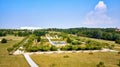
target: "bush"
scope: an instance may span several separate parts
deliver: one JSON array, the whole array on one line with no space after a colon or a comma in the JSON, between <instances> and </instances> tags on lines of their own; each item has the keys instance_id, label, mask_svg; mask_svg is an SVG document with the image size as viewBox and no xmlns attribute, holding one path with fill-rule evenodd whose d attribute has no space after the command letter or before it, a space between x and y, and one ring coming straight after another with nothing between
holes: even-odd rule
<instances>
[{"instance_id":1,"label":"bush","mask_svg":"<svg viewBox=\"0 0 120 67\"><path fill-rule=\"evenodd\" d=\"M60 49L63 50L72 50L72 45L67 45L65 46L64 46Z\"/></svg>"},{"instance_id":2,"label":"bush","mask_svg":"<svg viewBox=\"0 0 120 67\"><path fill-rule=\"evenodd\" d=\"M89 52L89 55L93 55L93 52Z\"/></svg>"},{"instance_id":3,"label":"bush","mask_svg":"<svg viewBox=\"0 0 120 67\"><path fill-rule=\"evenodd\" d=\"M66 58L70 58L69 57L68 55L66 55L62 57Z\"/></svg>"},{"instance_id":4,"label":"bush","mask_svg":"<svg viewBox=\"0 0 120 67\"><path fill-rule=\"evenodd\" d=\"M68 36L67 41L67 43L71 43L72 41Z\"/></svg>"},{"instance_id":5,"label":"bush","mask_svg":"<svg viewBox=\"0 0 120 67\"><path fill-rule=\"evenodd\" d=\"M72 45L80 45L82 43L79 41L72 41Z\"/></svg>"},{"instance_id":6,"label":"bush","mask_svg":"<svg viewBox=\"0 0 120 67\"><path fill-rule=\"evenodd\" d=\"M4 37L1 41L1 43L7 43L7 41Z\"/></svg>"},{"instance_id":7,"label":"bush","mask_svg":"<svg viewBox=\"0 0 120 67\"><path fill-rule=\"evenodd\" d=\"M7 51L9 52L9 56L10 55L14 54L11 52L15 49L13 48L7 48Z\"/></svg>"},{"instance_id":8,"label":"bush","mask_svg":"<svg viewBox=\"0 0 120 67\"><path fill-rule=\"evenodd\" d=\"M105 67L104 62L99 62L99 64L97 64L97 67Z\"/></svg>"},{"instance_id":9,"label":"bush","mask_svg":"<svg viewBox=\"0 0 120 67\"><path fill-rule=\"evenodd\" d=\"M30 52L35 52L39 50L40 49L36 46L34 46L30 48Z\"/></svg>"},{"instance_id":10,"label":"bush","mask_svg":"<svg viewBox=\"0 0 120 67\"><path fill-rule=\"evenodd\" d=\"M57 47L55 46L51 46L50 50L53 51L57 51Z\"/></svg>"},{"instance_id":11,"label":"bush","mask_svg":"<svg viewBox=\"0 0 120 67\"><path fill-rule=\"evenodd\" d=\"M10 52L14 49L12 48L7 48L7 51Z\"/></svg>"},{"instance_id":12,"label":"bush","mask_svg":"<svg viewBox=\"0 0 120 67\"><path fill-rule=\"evenodd\" d=\"M50 49L50 47L48 46L40 46L39 50L42 51L49 51Z\"/></svg>"},{"instance_id":13,"label":"bush","mask_svg":"<svg viewBox=\"0 0 120 67\"><path fill-rule=\"evenodd\" d=\"M119 44L120 44L120 39L114 41Z\"/></svg>"},{"instance_id":14,"label":"bush","mask_svg":"<svg viewBox=\"0 0 120 67\"><path fill-rule=\"evenodd\" d=\"M72 50L78 50L78 46L72 46Z\"/></svg>"},{"instance_id":15,"label":"bush","mask_svg":"<svg viewBox=\"0 0 120 67\"><path fill-rule=\"evenodd\" d=\"M120 51L117 53L120 54Z\"/></svg>"}]
</instances>

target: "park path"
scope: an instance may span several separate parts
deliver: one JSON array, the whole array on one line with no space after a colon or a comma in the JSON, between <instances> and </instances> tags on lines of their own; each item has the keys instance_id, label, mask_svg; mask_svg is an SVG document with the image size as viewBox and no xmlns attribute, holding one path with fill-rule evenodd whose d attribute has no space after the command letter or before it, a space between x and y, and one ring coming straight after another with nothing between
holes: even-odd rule
<instances>
[{"instance_id":1,"label":"park path","mask_svg":"<svg viewBox=\"0 0 120 67\"><path fill-rule=\"evenodd\" d=\"M50 43L50 44L55 45L50 39L46 34L46 37Z\"/></svg>"},{"instance_id":2,"label":"park path","mask_svg":"<svg viewBox=\"0 0 120 67\"><path fill-rule=\"evenodd\" d=\"M29 63L30 67L39 67L30 57L29 55L24 53L25 54L23 54L28 63Z\"/></svg>"}]
</instances>

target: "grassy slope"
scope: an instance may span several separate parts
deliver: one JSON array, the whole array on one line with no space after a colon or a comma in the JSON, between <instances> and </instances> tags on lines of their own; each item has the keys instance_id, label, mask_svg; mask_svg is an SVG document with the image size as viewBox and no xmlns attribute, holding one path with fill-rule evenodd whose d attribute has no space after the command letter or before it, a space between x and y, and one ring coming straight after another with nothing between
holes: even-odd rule
<instances>
[{"instance_id":1,"label":"grassy slope","mask_svg":"<svg viewBox=\"0 0 120 67\"><path fill-rule=\"evenodd\" d=\"M83 40L94 40L98 42L100 42L107 43L115 45L114 50L116 50L120 51L120 44L115 43L115 41L104 40L100 39L91 38L83 37L79 37Z\"/></svg>"},{"instance_id":2,"label":"grassy slope","mask_svg":"<svg viewBox=\"0 0 120 67\"><path fill-rule=\"evenodd\" d=\"M93 55L89 55L88 53L73 53L69 54L47 54L35 55L31 55L32 59L41 67L96 67L96 66L100 61L104 62L105 66L108 67L119 67L117 66L118 62L119 58L120 60L120 55L117 55L117 53L93 53ZM70 57L68 58L64 58L65 55L67 55Z\"/></svg>"},{"instance_id":3,"label":"grassy slope","mask_svg":"<svg viewBox=\"0 0 120 67\"><path fill-rule=\"evenodd\" d=\"M1 38L12 39L11 41L7 41L9 42L4 44L0 43L0 67L29 67L29 66L26 61L22 55L15 55L17 56L13 55L8 55L7 48L10 47L16 43L22 40L24 38L22 37L16 37L12 36L9 36L5 37L0 37L1 40Z\"/></svg>"}]
</instances>

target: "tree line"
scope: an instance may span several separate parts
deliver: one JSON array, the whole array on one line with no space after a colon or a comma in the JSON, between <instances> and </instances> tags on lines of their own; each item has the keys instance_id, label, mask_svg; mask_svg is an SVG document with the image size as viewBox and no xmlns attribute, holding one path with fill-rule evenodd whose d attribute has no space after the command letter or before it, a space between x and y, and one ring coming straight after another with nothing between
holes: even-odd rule
<instances>
[{"instance_id":1,"label":"tree line","mask_svg":"<svg viewBox=\"0 0 120 67\"><path fill-rule=\"evenodd\" d=\"M69 34L74 34L74 35L87 37L99 39L109 40L114 41L117 43L120 43L120 32L114 31L117 29L113 28L76 28L62 29L53 28L51 29L47 29L50 31L54 31L52 30L59 32L63 32Z\"/></svg>"}]
</instances>

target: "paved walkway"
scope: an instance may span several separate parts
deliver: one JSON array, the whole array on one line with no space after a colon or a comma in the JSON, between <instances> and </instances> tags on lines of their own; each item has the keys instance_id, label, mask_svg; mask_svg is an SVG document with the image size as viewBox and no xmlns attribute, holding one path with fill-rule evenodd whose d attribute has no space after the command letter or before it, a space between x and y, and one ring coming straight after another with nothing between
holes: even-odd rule
<instances>
[{"instance_id":1,"label":"paved walkway","mask_svg":"<svg viewBox=\"0 0 120 67\"><path fill-rule=\"evenodd\" d=\"M29 63L30 67L39 67L30 57L28 54L23 54L28 63Z\"/></svg>"},{"instance_id":2,"label":"paved walkway","mask_svg":"<svg viewBox=\"0 0 120 67\"><path fill-rule=\"evenodd\" d=\"M46 34L46 37L50 43L50 44L55 45L50 39Z\"/></svg>"},{"instance_id":3,"label":"paved walkway","mask_svg":"<svg viewBox=\"0 0 120 67\"><path fill-rule=\"evenodd\" d=\"M25 53L30 55L33 54L53 54L66 53L85 53L94 52L92 53L97 52L119 52L119 51L107 49L103 49L101 50L85 50L73 51L52 51L40 52L29 52Z\"/></svg>"}]
</instances>

